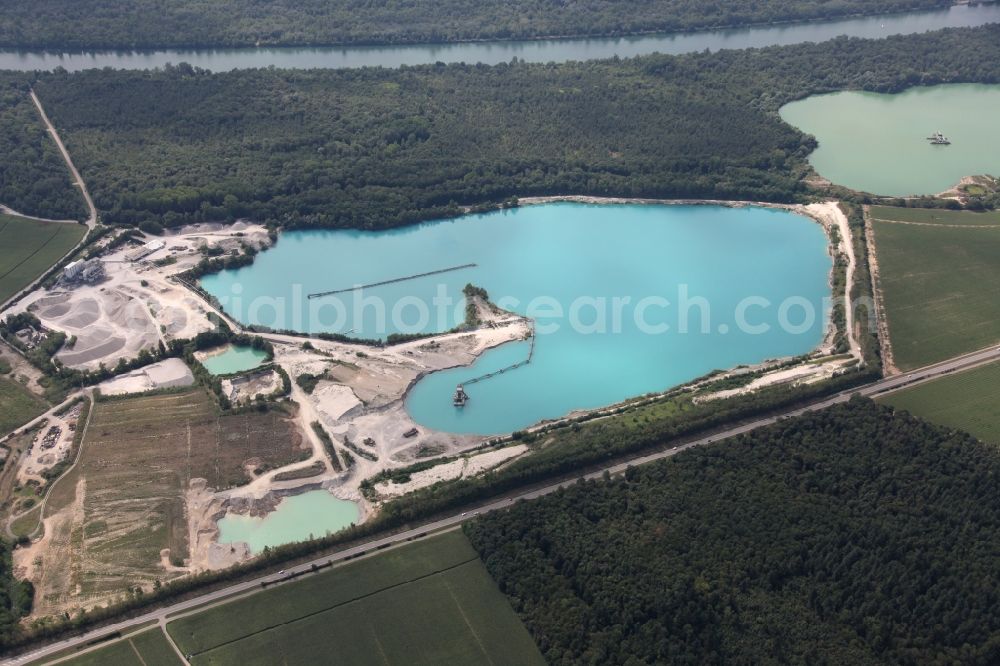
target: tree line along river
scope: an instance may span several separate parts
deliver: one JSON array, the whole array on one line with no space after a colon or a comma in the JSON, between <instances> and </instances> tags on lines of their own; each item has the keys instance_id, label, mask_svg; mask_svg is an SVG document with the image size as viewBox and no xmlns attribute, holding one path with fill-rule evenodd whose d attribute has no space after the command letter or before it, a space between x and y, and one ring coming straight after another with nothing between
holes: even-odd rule
<instances>
[{"instance_id":1,"label":"tree line along river","mask_svg":"<svg viewBox=\"0 0 1000 666\"><path fill-rule=\"evenodd\" d=\"M653 53L679 54L705 50L738 49L823 41L843 35L865 38L917 33L949 27L972 27L1000 21L1000 4L959 5L943 10L869 16L826 21L671 34L656 34L615 38L578 38L519 41L496 41L394 46L234 48L230 49L78 52L51 52L31 50L0 50L0 69L26 71L62 68L71 71L93 68L146 69L183 62L212 71L266 67L302 69L317 68L391 67L448 62L496 64L516 58L532 62L554 62L636 56Z\"/></svg>"}]
</instances>

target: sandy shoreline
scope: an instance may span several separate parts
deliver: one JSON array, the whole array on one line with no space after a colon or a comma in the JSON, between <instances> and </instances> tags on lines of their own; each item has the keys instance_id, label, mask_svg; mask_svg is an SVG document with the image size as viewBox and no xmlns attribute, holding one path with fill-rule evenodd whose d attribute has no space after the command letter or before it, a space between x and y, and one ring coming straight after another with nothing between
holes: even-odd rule
<instances>
[{"instance_id":1,"label":"sandy shoreline","mask_svg":"<svg viewBox=\"0 0 1000 666\"><path fill-rule=\"evenodd\" d=\"M645 198L605 197L585 195L555 195L553 196L529 197L518 198L518 205L535 205L564 202L602 205L621 204L664 205L687 206L697 205L720 206L732 208L755 207L789 209L801 204L783 204L779 203L733 200L693 199L665 199Z\"/></svg>"}]
</instances>

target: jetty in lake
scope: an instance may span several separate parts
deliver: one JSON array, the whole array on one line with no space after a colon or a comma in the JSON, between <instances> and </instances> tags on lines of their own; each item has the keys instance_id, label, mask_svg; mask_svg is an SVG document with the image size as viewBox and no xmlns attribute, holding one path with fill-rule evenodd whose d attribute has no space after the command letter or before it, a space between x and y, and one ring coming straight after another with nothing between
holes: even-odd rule
<instances>
[{"instance_id":1,"label":"jetty in lake","mask_svg":"<svg viewBox=\"0 0 1000 666\"><path fill-rule=\"evenodd\" d=\"M308 294L307 297L311 299L332 295L370 288L417 279L430 276L476 267L476 262L463 265L445 268L427 272L404 276L372 283L357 285L350 287Z\"/></svg>"},{"instance_id":2,"label":"jetty in lake","mask_svg":"<svg viewBox=\"0 0 1000 666\"><path fill-rule=\"evenodd\" d=\"M464 407L470 398L465 390L465 386L481 382L524 366L528 364L532 361L535 347L535 334L533 324L529 337L529 352L526 359L491 372L466 380L462 385L458 385L453 396L453 404L457 407Z\"/></svg>"}]
</instances>

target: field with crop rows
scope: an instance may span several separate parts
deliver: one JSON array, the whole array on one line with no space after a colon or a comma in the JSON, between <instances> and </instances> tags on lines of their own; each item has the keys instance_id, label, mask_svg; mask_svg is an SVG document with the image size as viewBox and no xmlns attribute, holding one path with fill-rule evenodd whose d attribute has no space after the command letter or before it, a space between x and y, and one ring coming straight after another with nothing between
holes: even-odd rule
<instances>
[{"instance_id":1,"label":"field with crop rows","mask_svg":"<svg viewBox=\"0 0 1000 666\"><path fill-rule=\"evenodd\" d=\"M1000 223L986 224L963 221L968 217L961 217L962 222L925 224L914 224L873 220L882 295L884 300L890 339L896 364L903 371L926 365L989 346L1000 341L1000 253ZM903 218L917 214L912 209L881 209L873 212ZM977 213L960 213L975 217Z\"/></svg>"},{"instance_id":2,"label":"field with crop rows","mask_svg":"<svg viewBox=\"0 0 1000 666\"><path fill-rule=\"evenodd\" d=\"M452 531L290 583L169 623L168 631L193 665L312 664L316 663L416 665L503 664L543 664L535 645L461 531Z\"/></svg>"},{"instance_id":3,"label":"field with crop rows","mask_svg":"<svg viewBox=\"0 0 1000 666\"><path fill-rule=\"evenodd\" d=\"M36 221L30 219L0 214L0 304L43 274L56 263L80 241L86 231L86 226L78 224Z\"/></svg>"},{"instance_id":4,"label":"field with crop rows","mask_svg":"<svg viewBox=\"0 0 1000 666\"><path fill-rule=\"evenodd\" d=\"M982 440L1000 444L1000 362L960 373L943 377L930 382L894 393L879 400L898 409L903 409L930 422L963 430Z\"/></svg>"}]
</instances>

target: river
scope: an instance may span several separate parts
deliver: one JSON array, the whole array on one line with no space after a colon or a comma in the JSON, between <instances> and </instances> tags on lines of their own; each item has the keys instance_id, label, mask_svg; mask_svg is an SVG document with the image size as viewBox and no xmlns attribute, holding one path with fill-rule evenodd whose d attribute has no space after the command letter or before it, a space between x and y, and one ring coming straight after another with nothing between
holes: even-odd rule
<instances>
[{"instance_id":1,"label":"river","mask_svg":"<svg viewBox=\"0 0 1000 666\"><path fill-rule=\"evenodd\" d=\"M843 35L865 38L917 33L949 27L972 27L1000 21L1000 4L960 5L941 10L882 15L825 21L686 33L656 34L617 38L580 38L392 46L326 47L303 48L285 47L191 50L59 52L0 50L0 70L52 70L60 66L72 72L91 68L148 69L182 62L213 71L267 67L303 69L316 68L394 67L445 62L497 64L516 58L531 62L557 62L643 55L653 53L681 54L706 50L735 49L824 41Z\"/></svg>"}]
</instances>

